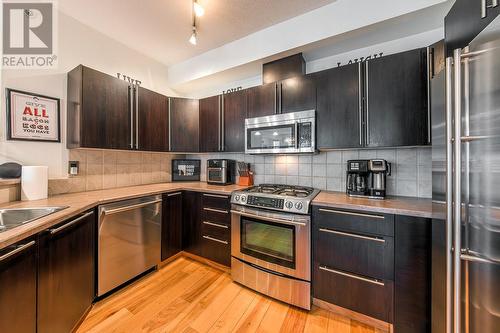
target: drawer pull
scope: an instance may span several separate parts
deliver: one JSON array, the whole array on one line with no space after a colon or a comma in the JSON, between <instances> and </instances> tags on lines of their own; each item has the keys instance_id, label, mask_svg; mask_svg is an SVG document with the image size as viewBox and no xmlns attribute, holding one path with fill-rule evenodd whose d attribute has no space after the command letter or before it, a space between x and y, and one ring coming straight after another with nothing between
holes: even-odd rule
<instances>
[{"instance_id":1,"label":"drawer pull","mask_svg":"<svg viewBox=\"0 0 500 333\"><path fill-rule=\"evenodd\" d=\"M328 268L325 266L319 266L319 269L328 272L336 274L341 275L359 280L381 286L385 286L385 283L380 281L381 280L367 278L360 276L335 270Z\"/></svg>"},{"instance_id":2,"label":"drawer pull","mask_svg":"<svg viewBox=\"0 0 500 333\"><path fill-rule=\"evenodd\" d=\"M90 211L79 217L57 228L48 230L52 236L53 235L56 234L61 231L75 224L93 214L95 213L92 211Z\"/></svg>"},{"instance_id":3,"label":"drawer pull","mask_svg":"<svg viewBox=\"0 0 500 333\"><path fill-rule=\"evenodd\" d=\"M228 226L224 225L211 222L205 221L203 221L203 225L204 224L220 228L227 229L228 229Z\"/></svg>"},{"instance_id":4,"label":"drawer pull","mask_svg":"<svg viewBox=\"0 0 500 333\"><path fill-rule=\"evenodd\" d=\"M228 242L226 241L221 240L208 236L203 235L202 237L206 239L220 243L227 245L228 245Z\"/></svg>"},{"instance_id":5,"label":"drawer pull","mask_svg":"<svg viewBox=\"0 0 500 333\"><path fill-rule=\"evenodd\" d=\"M27 249L31 247L35 244L35 241L31 241L27 243L22 245L16 246L15 249L1 256L0 257L0 262L10 257Z\"/></svg>"},{"instance_id":6,"label":"drawer pull","mask_svg":"<svg viewBox=\"0 0 500 333\"><path fill-rule=\"evenodd\" d=\"M227 199L228 199L228 196L222 195L208 194L204 193L203 196L216 198Z\"/></svg>"},{"instance_id":7,"label":"drawer pull","mask_svg":"<svg viewBox=\"0 0 500 333\"><path fill-rule=\"evenodd\" d=\"M356 216L374 218L381 219L385 219L385 217L380 215L369 214L361 213L350 212L337 210L326 209L320 208L319 211L329 213L341 214L345 215Z\"/></svg>"},{"instance_id":8,"label":"drawer pull","mask_svg":"<svg viewBox=\"0 0 500 333\"><path fill-rule=\"evenodd\" d=\"M230 213L226 210L223 210L210 208L204 207L203 210L208 211L220 213L224 214L228 214Z\"/></svg>"},{"instance_id":9,"label":"drawer pull","mask_svg":"<svg viewBox=\"0 0 500 333\"><path fill-rule=\"evenodd\" d=\"M343 232L339 231L332 230L330 229L320 228L319 231L329 233L355 238L373 241L378 242L385 243L385 239L376 237L365 236L356 234Z\"/></svg>"},{"instance_id":10,"label":"drawer pull","mask_svg":"<svg viewBox=\"0 0 500 333\"><path fill-rule=\"evenodd\" d=\"M166 195L169 197L176 196L182 194L182 192L174 192L176 193L170 193Z\"/></svg>"}]
</instances>

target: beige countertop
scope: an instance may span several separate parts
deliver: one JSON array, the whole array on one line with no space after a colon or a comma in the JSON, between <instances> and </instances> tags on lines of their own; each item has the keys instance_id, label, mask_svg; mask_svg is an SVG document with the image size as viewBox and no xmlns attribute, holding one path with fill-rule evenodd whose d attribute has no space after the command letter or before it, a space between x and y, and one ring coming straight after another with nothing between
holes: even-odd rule
<instances>
[{"instance_id":1,"label":"beige countertop","mask_svg":"<svg viewBox=\"0 0 500 333\"><path fill-rule=\"evenodd\" d=\"M343 192L339 192L321 191L312 202L313 205L325 206L334 208L383 213L389 214L404 215L419 217L432 218L432 200L428 199L407 197L388 197L383 200L353 197L349 197Z\"/></svg>"},{"instance_id":2,"label":"beige countertop","mask_svg":"<svg viewBox=\"0 0 500 333\"><path fill-rule=\"evenodd\" d=\"M188 182L184 183L179 182L175 183L163 183L110 189L59 195L40 200L30 201L20 201L12 202L0 205L0 209L9 208L25 208L55 206L67 206L68 208L26 224L0 233L0 249L10 245L35 234L87 210L104 203L150 195L186 190L218 194L229 194L233 191L244 187L236 185L221 186L211 185L201 182Z\"/></svg>"},{"instance_id":3,"label":"beige countertop","mask_svg":"<svg viewBox=\"0 0 500 333\"><path fill-rule=\"evenodd\" d=\"M68 208L24 225L11 229L0 234L0 249L10 245L44 230L98 205L115 201L150 195L186 190L228 195L232 192L246 187L235 185L222 186L212 185L202 182L163 183L84 192L53 196L47 199L32 201L19 201L1 204L0 208L17 208L59 206L67 206ZM432 205L430 199L426 199L399 197L389 197L384 200L379 200L348 197L344 192L335 192L321 191L311 204L345 209L404 215L430 218L432 214Z\"/></svg>"}]
</instances>

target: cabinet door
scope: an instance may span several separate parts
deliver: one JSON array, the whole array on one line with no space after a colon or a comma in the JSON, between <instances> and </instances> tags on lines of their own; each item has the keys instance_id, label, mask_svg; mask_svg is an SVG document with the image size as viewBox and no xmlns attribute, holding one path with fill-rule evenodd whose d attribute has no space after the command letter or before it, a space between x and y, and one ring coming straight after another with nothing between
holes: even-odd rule
<instances>
[{"instance_id":1,"label":"cabinet door","mask_svg":"<svg viewBox=\"0 0 500 333\"><path fill-rule=\"evenodd\" d=\"M221 111L221 95L207 97L209 98L200 99L199 104L200 130L200 152L217 152L221 150Z\"/></svg>"},{"instance_id":2,"label":"cabinet door","mask_svg":"<svg viewBox=\"0 0 500 333\"><path fill-rule=\"evenodd\" d=\"M27 239L16 244L0 250L0 284L1 288L0 295L0 332L8 332L31 333L36 333L36 300L37 276L36 245L34 239Z\"/></svg>"},{"instance_id":3,"label":"cabinet door","mask_svg":"<svg viewBox=\"0 0 500 333\"><path fill-rule=\"evenodd\" d=\"M183 213L182 244L185 251L201 256L202 256L201 239L201 222L200 224L201 217L200 213L201 209L201 198L200 193L187 191L183 193Z\"/></svg>"},{"instance_id":4,"label":"cabinet door","mask_svg":"<svg viewBox=\"0 0 500 333\"><path fill-rule=\"evenodd\" d=\"M138 107L137 114L138 118L137 127L138 133L135 148L143 151L159 151L164 152L168 151L168 97L141 87L137 88Z\"/></svg>"},{"instance_id":5,"label":"cabinet door","mask_svg":"<svg viewBox=\"0 0 500 333\"><path fill-rule=\"evenodd\" d=\"M258 117L272 115L277 112L277 87L276 83L271 83L263 85L254 87L247 89L247 96L248 118Z\"/></svg>"},{"instance_id":6,"label":"cabinet door","mask_svg":"<svg viewBox=\"0 0 500 333\"><path fill-rule=\"evenodd\" d=\"M82 71L82 79L81 83L82 87L80 111L81 120L80 127L72 130L80 131L81 139L81 147L92 148L125 149L131 149L131 112L130 98L131 90L130 86L127 82L83 66Z\"/></svg>"},{"instance_id":7,"label":"cabinet door","mask_svg":"<svg viewBox=\"0 0 500 333\"><path fill-rule=\"evenodd\" d=\"M427 55L425 49L418 49L379 58L365 62L366 88L365 97L367 101L366 110L366 121L367 131L366 145L372 147L390 147L424 145L428 144L428 124L429 120L428 97Z\"/></svg>"},{"instance_id":8,"label":"cabinet door","mask_svg":"<svg viewBox=\"0 0 500 333\"><path fill-rule=\"evenodd\" d=\"M363 131L362 114L362 98L361 63L335 68L317 73L314 77L316 83L317 95L317 113L316 111L317 145L318 149L343 148L360 148L363 144L362 135Z\"/></svg>"},{"instance_id":9,"label":"cabinet door","mask_svg":"<svg viewBox=\"0 0 500 333\"><path fill-rule=\"evenodd\" d=\"M161 260L164 260L182 251L182 217L183 219L182 210L182 192L163 194L162 215L162 227L161 231L162 235L161 240Z\"/></svg>"},{"instance_id":10,"label":"cabinet door","mask_svg":"<svg viewBox=\"0 0 500 333\"><path fill-rule=\"evenodd\" d=\"M170 128L171 152L199 152L199 105L198 100L179 98L170 98L170 122L171 120Z\"/></svg>"},{"instance_id":11,"label":"cabinet door","mask_svg":"<svg viewBox=\"0 0 500 333\"><path fill-rule=\"evenodd\" d=\"M223 136L224 152L245 152L245 119L247 115L247 95L246 90L243 90L223 95L223 101L224 105L223 110L224 119L223 128Z\"/></svg>"},{"instance_id":12,"label":"cabinet door","mask_svg":"<svg viewBox=\"0 0 500 333\"><path fill-rule=\"evenodd\" d=\"M431 263L432 237L431 233L432 227L430 219L409 217L405 216L396 216L395 231L395 271L394 332L422 333L431 331Z\"/></svg>"},{"instance_id":13,"label":"cabinet door","mask_svg":"<svg viewBox=\"0 0 500 333\"><path fill-rule=\"evenodd\" d=\"M280 113L286 113L310 110L316 110L316 90L315 83L312 76L299 76L297 77L287 79L281 82L280 87Z\"/></svg>"},{"instance_id":14,"label":"cabinet door","mask_svg":"<svg viewBox=\"0 0 500 333\"><path fill-rule=\"evenodd\" d=\"M95 286L94 282L95 268L94 255L95 213L91 211L46 231L40 235L39 254L38 299L38 333L64 333L72 331L86 313L93 301L95 293Z\"/></svg>"}]
</instances>

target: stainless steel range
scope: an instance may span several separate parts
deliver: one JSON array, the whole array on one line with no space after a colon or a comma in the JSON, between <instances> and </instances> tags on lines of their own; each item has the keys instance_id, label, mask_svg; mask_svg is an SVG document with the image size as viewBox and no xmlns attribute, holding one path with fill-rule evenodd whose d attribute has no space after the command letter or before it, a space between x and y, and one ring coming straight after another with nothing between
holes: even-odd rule
<instances>
[{"instance_id":1,"label":"stainless steel range","mask_svg":"<svg viewBox=\"0 0 500 333\"><path fill-rule=\"evenodd\" d=\"M231 199L231 221L232 225L231 248L231 271L233 280L262 293L290 304L310 310L311 304L310 284L311 278L311 227L310 204L313 199L320 191L309 187L264 184L240 191L233 192Z\"/></svg>"}]
</instances>

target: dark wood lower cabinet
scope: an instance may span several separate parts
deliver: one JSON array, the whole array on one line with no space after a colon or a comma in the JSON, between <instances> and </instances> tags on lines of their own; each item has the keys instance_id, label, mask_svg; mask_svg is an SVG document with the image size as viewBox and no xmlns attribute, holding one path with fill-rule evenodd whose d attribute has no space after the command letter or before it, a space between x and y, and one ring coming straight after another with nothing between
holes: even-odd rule
<instances>
[{"instance_id":1,"label":"dark wood lower cabinet","mask_svg":"<svg viewBox=\"0 0 500 333\"><path fill-rule=\"evenodd\" d=\"M161 240L161 259L162 261L182 251L182 237L183 205L182 198L183 200L182 192L163 194L162 213L162 226L161 231L162 235Z\"/></svg>"},{"instance_id":2,"label":"dark wood lower cabinet","mask_svg":"<svg viewBox=\"0 0 500 333\"><path fill-rule=\"evenodd\" d=\"M94 254L96 221L94 212L90 211L54 227L40 234L39 239L38 305L38 316L37 320L39 333L70 333L79 322L92 304L95 294L95 269Z\"/></svg>"},{"instance_id":3,"label":"dark wood lower cabinet","mask_svg":"<svg viewBox=\"0 0 500 333\"><path fill-rule=\"evenodd\" d=\"M431 332L431 249L432 237L431 232L432 228L431 219L417 218L405 216L396 216L395 225L395 293L394 310L395 314L394 327L394 332L417 333Z\"/></svg>"},{"instance_id":4,"label":"dark wood lower cabinet","mask_svg":"<svg viewBox=\"0 0 500 333\"><path fill-rule=\"evenodd\" d=\"M201 227L200 223L201 201L201 194L197 192L187 191L183 193L183 201L182 206L183 213L182 236L182 245L184 250L193 254L200 256L202 255L201 240Z\"/></svg>"},{"instance_id":5,"label":"dark wood lower cabinet","mask_svg":"<svg viewBox=\"0 0 500 333\"><path fill-rule=\"evenodd\" d=\"M8 332L31 333L36 332L36 308L37 268L36 243L34 238L30 238L17 243L4 249L0 250L0 332Z\"/></svg>"}]
</instances>

